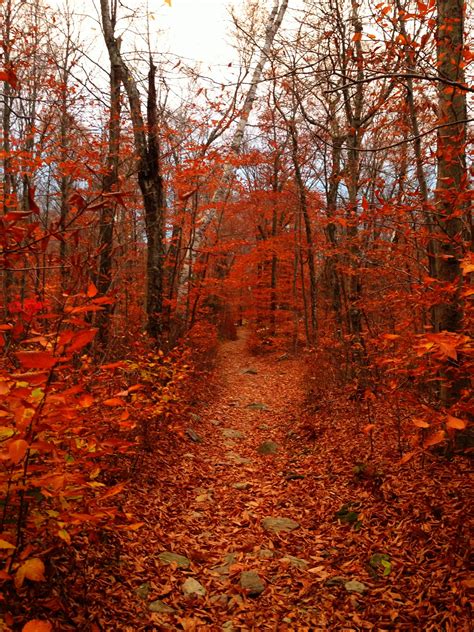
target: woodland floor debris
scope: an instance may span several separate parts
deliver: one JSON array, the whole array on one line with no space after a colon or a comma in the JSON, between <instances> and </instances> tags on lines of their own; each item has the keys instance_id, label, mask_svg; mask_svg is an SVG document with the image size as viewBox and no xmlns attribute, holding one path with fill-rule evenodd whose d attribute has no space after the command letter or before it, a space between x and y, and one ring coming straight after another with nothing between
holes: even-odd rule
<instances>
[{"instance_id":1,"label":"woodland floor debris","mask_svg":"<svg viewBox=\"0 0 474 632\"><path fill-rule=\"evenodd\" d=\"M379 458L383 461L384 481L374 486L354 475L354 464L367 459L368 447L351 404L341 393L339 404L315 441L287 436L290 429L307 422L303 408L305 364L293 357L286 359L282 376L276 353L249 358L244 338L222 345L216 368L219 383L213 386L214 398L198 409L203 444L165 437L143 461L137 482L130 485L122 500L123 511L144 522L143 528L77 554L86 578L86 596L72 589L79 578L65 578L63 608L75 616L64 620L61 630L88 629L133 632L156 630L284 630L379 630L468 632L469 620L465 590L472 583L463 567L468 552L466 463L462 459L448 464L439 458L399 467L387 457L394 448L389 443ZM233 453L227 450L222 429L214 427L217 420L243 435ZM280 449L270 460L257 454L257 447L265 440L277 441ZM251 362L258 372L258 381L240 374ZM272 410L255 409L247 404L264 400ZM356 522L344 520L351 511L358 514ZM246 586L255 579L254 589Z\"/></svg>"}]
</instances>

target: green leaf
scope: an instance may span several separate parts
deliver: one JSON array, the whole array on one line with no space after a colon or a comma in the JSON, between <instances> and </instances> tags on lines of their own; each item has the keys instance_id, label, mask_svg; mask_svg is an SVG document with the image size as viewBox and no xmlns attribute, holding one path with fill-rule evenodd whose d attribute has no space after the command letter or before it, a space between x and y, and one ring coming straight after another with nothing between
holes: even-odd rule
<instances>
[{"instance_id":1,"label":"green leaf","mask_svg":"<svg viewBox=\"0 0 474 632\"><path fill-rule=\"evenodd\" d=\"M392 569L390 561L386 560L382 560L381 563L382 568L383 566L383 576L385 577L389 575Z\"/></svg>"}]
</instances>

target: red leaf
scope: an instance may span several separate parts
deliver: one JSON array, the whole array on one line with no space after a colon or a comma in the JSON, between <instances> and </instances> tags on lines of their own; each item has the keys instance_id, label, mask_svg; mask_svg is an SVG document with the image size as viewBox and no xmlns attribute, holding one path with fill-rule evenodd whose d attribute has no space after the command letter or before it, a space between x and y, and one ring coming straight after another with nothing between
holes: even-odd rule
<instances>
[{"instance_id":1,"label":"red leaf","mask_svg":"<svg viewBox=\"0 0 474 632\"><path fill-rule=\"evenodd\" d=\"M28 187L28 202L30 211L31 211L35 214L39 215L40 213L40 209L38 205L36 203L34 199L35 189L35 187Z\"/></svg>"},{"instance_id":2,"label":"red leaf","mask_svg":"<svg viewBox=\"0 0 474 632\"><path fill-rule=\"evenodd\" d=\"M78 350L82 348L91 342L94 338L98 330L97 328L92 328L94 329L84 330L79 332L75 334L71 342L68 346L68 351L70 352Z\"/></svg>"},{"instance_id":3,"label":"red leaf","mask_svg":"<svg viewBox=\"0 0 474 632\"><path fill-rule=\"evenodd\" d=\"M19 463L24 457L27 451L28 447L28 443L23 439L18 439L11 442L8 447L8 453L10 458L13 463Z\"/></svg>"},{"instance_id":4,"label":"red leaf","mask_svg":"<svg viewBox=\"0 0 474 632\"><path fill-rule=\"evenodd\" d=\"M20 352L15 352L15 354L22 366L28 369L40 369L51 368L55 366L58 359L51 355L51 353L46 351L22 351Z\"/></svg>"},{"instance_id":5,"label":"red leaf","mask_svg":"<svg viewBox=\"0 0 474 632\"><path fill-rule=\"evenodd\" d=\"M10 85L16 90L18 87L18 80L15 72L11 69L6 69L8 70L0 70L0 81L4 81L8 83Z\"/></svg>"},{"instance_id":6,"label":"red leaf","mask_svg":"<svg viewBox=\"0 0 474 632\"><path fill-rule=\"evenodd\" d=\"M87 292L87 296L90 298L92 298L96 296L98 292L98 290L94 283L92 282L91 282L88 287Z\"/></svg>"}]
</instances>

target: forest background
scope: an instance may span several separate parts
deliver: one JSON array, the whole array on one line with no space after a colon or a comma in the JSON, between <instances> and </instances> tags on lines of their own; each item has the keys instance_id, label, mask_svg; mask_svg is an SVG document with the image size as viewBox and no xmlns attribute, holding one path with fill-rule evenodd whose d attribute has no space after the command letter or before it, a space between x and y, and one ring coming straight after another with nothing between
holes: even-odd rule
<instances>
[{"instance_id":1,"label":"forest background","mask_svg":"<svg viewBox=\"0 0 474 632\"><path fill-rule=\"evenodd\" d=\"M116 501L141 459L164 431L180 442L193 390L211 367L219 340L235 338L238 324L250 328L249 346L256 354L275 349L301 356L308 368L308 418L327 400L352 401L372 461L380 444L391 445L391 461L402 469L448 457L454 471L472 445L470 383L472 372L472 242L472 56L468 37L472 18L463 0L311 1L237 4L230 16L230 35L236 49L212 64L192 62L155 34L165 5L155 11L139 2L99 1L92 19L77 16L75 3L50 6L42 0L2 0L0 251L2 266L0 395L1 582L20 601L28 586L43 582L47 557L102 529L138 530L137 517L121 515ZM198 39L202 52L213 50Z\"/></svg>"}]
</instances>

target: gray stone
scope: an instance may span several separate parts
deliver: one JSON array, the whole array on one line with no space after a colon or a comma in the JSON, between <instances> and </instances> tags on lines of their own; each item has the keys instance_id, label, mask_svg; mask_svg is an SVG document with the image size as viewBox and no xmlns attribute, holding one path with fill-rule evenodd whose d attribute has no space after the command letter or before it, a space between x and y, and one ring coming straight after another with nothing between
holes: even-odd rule
<instances>
[{"instance_id":1,"label":"gray stone","mask_svg":"<svg viewBox=\"0 0 474 632\"><path fill-rule=\"evenodd\" d=\"M268 411L269 409L267 405L261 402L253 402L249 404L248 403L247 408L253 410L257 410Z\"/></svg>"},{"instance_id":2,"label":"gray stone","mask_svg":"<svg viewBox=\"0 0 474 632\"><path fill-rule=\"evenodd\" d=\"M171 552L166 551L159 554L158 557L162 563L167 564L176 564L178 568L187 569L190 565L190 561L187 557Z\"/></svg>"},{"instance_id":3,"label":"gray stone","mask_svg":"<svg viewBox=\"0 0 474 632\"><path fill-rule=\"evenodd\" d=\"M206 590L198 581L193 578L189 578L182 584L182 591L185 596L194 596L192 595L201 596L205 596Z\"/></svg>"},{"instance_id":4,"label":"gray stone","mask_svg":"<svg viewBox=\"0 0 474 632\"><path fill-rule=\"evenodd\" d=\"M295 472L291 471L284 474L284 476L285 480L289 481L294 480L301 480L305 478L305 475Z\"/></svg>"},{"instance_id":5,"label":"gray stone","mask_svg":"<svg viewBox=\"0 0 474 632\"><path fill-rule=\"evenodd\" d=\"M190 418L195 422L201 422L202 420L201 416L195 413L190 413Z\"/></svg>"},{"instance_id":6,"label":"gray stone","mask_svg":"<svg viewBox=\"0 0 474 632\"><path fill-rule=\"evenodd\" d=\"M222 423L221 420L216 419L212 419L214 420L211 420L211 422L214 426L218 426Z\"/></svg>"},{"instance_id":7,"label":"gray stone","mask_svg":"<svg viewBox=\"0 0 474 632\"><path fill-rule=\"evenodd\" d=\"M228 575L230 571L230 567L235 561L236 557L235 553L229 553L224 556L224 563L212 569L220 575Z\"/></svg>"},{"instance_id":8,"label":"gray stone","mask_svg":"<svg viewBox=\"0 0 474 632\"><path fill-rule=\"evenodd\" d=\"M241 456L235 453L231 452L227 454L227 458L237 464L243 465L250 464L251 460L247 458Z\"/></svg>"},{"instance_id":9,"label":"gray stone","mask_svg":"<svg viewBox=\"0 0 474 632\"><path fill-rule=\"evenodd\" d=\"M228 602L229 598L227 594L222 594L220 595L215 595L211 596L209 601L212 603L217 604L224 606L226 606Z\"/></svg>"},{"instance_id":10,"label":"gray stone","mask_svg":"<svg viewBox=\"0 0 474 632\"><path fill-rule=\"evenodd\" d=\"M353 592L357 593L362 594L367 590L367 586L361 582L360 582L356 580L352 580L344 583L344 588L349 592Z\"/></svg>"},{"instance_id":11,"label":"gray stone","mask_svg":"<svg viewBox=\"0 0 474 632\"><path fill-rule=\"evenodd\" d=\"M283 531L292 531L296 529L300 526L297 522L289 518L281 517L268 517L262 520L262 524L263 528L268 531L277 533Z\"/></svg>"},{"instance_id":12,"label":"gray stone","mask_svg":"<svg viewBox=\"0 0 474 632\"><path fill-rule=\"evenodd\" d=\"M262 593L265 589L265 585L259 576L255 571L245 571L241 573L240 580L240 585L242 589L244 589L249 597L256 597Z\"/></svg>"},{"instance_id":13,"label":"gray stone","mask_svg":"<svg viewBox=\"0 0 474 632\"><path fill-rule=\"evenodd\" d=\"M326 579L324 583L328 587L342 584L346 582L346 578L343 576L333 576L333 577Z\"/></svg>"},{"instance_id":14,"label":"gray stone","mask_svg":"<svg viewBox=\"0 0 474 632\"><path fill-rule=\"evenodd\" d=\"M191 453L184 453L183 456L183 458L190 459L194 459L195 457L195 455Z\"/></svg>"},{"instance_id":15,"label":"gray stone","mask_svg":"<svg viewBox=\"0 0 474 632\"><path fill-rule=\"evenodd\" d=\"M192 442L197 443L202 443L203 439L192 429L191 428L187 428L185 432L185 433Z\"/></svg>"},{"instance_id":16,"label":"gray stone","mask_svg":"<svg viewBox=\"0 0 474 632\"><path fill-rule=\"evenodd\" d=\"M230 428L224 428L222 431L224 437L228 439L245 439L245 434L241 431Z\"/></svg>"},{"instance_id":17,"label":"gray stone","mask_svg":"<svg viewBox=\"0 0 474 632\"><path fill-rule=\"evenodd\" d=\"M262 549L258 551L258 557L261 559L270 559L274 557L274 551L273 551L269 549Z\"/></svg>"},{"instance_id":18,"label":"gray stone","mask_svg":"<svg viewBox=\"0 0 474 632\"><path fill-rule=\"evenodd\" d=\"M151 586L149 582L146 582L141 585L137 588L135 592L140 599L146 600L151 590Z\"/></svg>"},{"instance_id":19,"label":"gray stone","mask_svg":"<svg viewBox=\"0 0 474 632\"><path fill-rule=\"evenodd\" d=\"M251 483L249 482L237 482L232 485L232 487L238 490L244 490L248 489L251 485Z\"/></svg>"},{"instance_id":20,"label":"gray stone","mask_svg":"<svg viewBox=\"0 0 474 632\"><path fill-rule=\"evenodd\" d=\"M258 427L258 429L263 430L270 430L270 426L267 424L260 424Z\"/></svg>"},{"instance_id":21,"label":"gray stone","mask_svg":"<svg viewBox=\"0 0 474 632\"><path fill-rule=\"evenodd\" d=\"M155 600L149 604L148 608L151 612L158 613L168 613L170 614L174 612L173 608L162 601L160 600Z\"/></svg>"},{"instance_id":22,"label":"gray stone","mask_svg":"<svg viewBox=\"0 0 474 632\"><path fill-rule=\"evenodd\" d=\"M223 631L221 632L235 632L235 629L232 621L226 621L222 626L221 630Z\"/></svg>"},{"instance_id":23,"label":"gray stone","mask_svg":"<svg viewBox=\"0 0 474 632\"><path fill-rule=\"evenodd\" d=\"M281 562L285 562L292 566L301 570L304 570L308 568L308 563L303 559L289 555L284 555L286 556L281 559Z\"/></svg>"},{"instance_id":24,"label":"gray stone","mask_svg":"<svg viewBox=\"0 0 474 632\"><path fill-rule=\"evenodd\" d=\"M242 371L242 374L257 375L258 373L255 369L251 368L247 368Z\"/></svg>"},{"instance_id":25,"label":"gray stone","mask_svg":"<svg viewBox=\"0 0 474 632\"><path fill-rule=\"evenodd\" d=\"M279 448L278 444L273 441L269 440L268 441L264 441L258 448L258 452L263 455L270 455L275 454L277 453Z\"/></svg>"}]
</instances>

